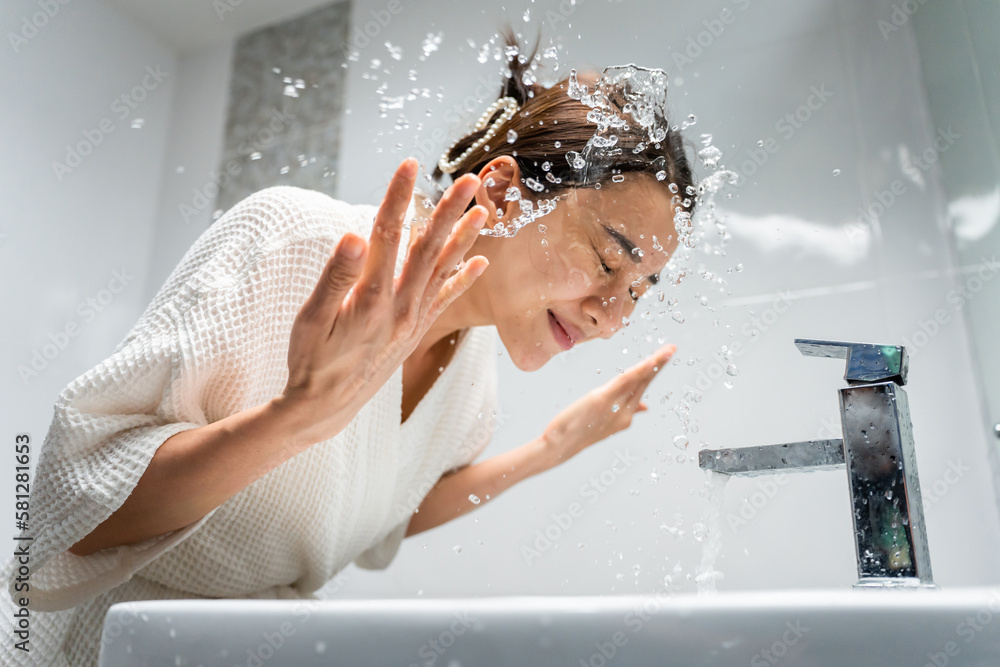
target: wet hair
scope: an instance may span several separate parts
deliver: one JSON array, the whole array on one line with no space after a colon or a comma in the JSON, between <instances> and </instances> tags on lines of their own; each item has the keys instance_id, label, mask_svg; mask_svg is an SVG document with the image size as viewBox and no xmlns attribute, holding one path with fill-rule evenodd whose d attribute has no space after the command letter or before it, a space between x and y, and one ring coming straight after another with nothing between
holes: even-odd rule
<instances>
[{"instance_id":1,"label":"wet hair","mask_svg":"<svg viewBox=\"0 0 1000 667\"><path fill-rule=\"evenodd\" d=\"M530 70L537 53L538 41L529 55L524 55L518 40L509 28L500 31L510 53L517 49L517 54L508 55L509 71L498 98L513 97L521 109L498 128L490 142L474 151L450 174L452 181L467 173L477 174L492 160L499 156L510 156L517 162L523 180L531 179L546 189L540 192L528 187L521 195L529 198L546 197L577 187L596 187L618 175L634 172L646 173L660 181L672 194L673 205L693 216L696 201L694 181L680 132L670 126L668 119L657 115L657 125L667 129L665 138L657 143L649 140L646 130L633 121L625 129L616 129L618 151L602 151L601 167L595 175L591 169L585 176L566 159L568 151L583 154L596 129L595 123L588 119L591 108L571 95L571 77L566 77L548 88L538 84ZM495 113L486 127L462 137L444 157L452 161L481 137L501 113L502 109ZM576 80L592 89L601 76L596 71L577 74ZM438 182L446 175L436 165L432 177ZM611 101L620 107L628 103L621 96L613 95ZM508 131L516 132L516 140L508 142Z\"/></svg>"}]
</instances>

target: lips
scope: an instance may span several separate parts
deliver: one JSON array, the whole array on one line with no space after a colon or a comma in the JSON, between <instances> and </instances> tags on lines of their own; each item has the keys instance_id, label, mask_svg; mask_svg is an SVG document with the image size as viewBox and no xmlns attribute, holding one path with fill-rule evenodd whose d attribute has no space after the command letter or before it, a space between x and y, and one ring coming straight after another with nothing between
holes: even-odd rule
<instances>
[{"instance_id":1,"label":"lips","mask_svg":"<svg viewBox=\"0 0 1000 667\"><path fill-rule=\"evenodd\" d=\"M548 310L550 325L553 331L553 335L560 346L567 350L573 347L574 343L583 339L582 333L571 324L561 319L553 311Z\"/></svg>"}]
</instances>

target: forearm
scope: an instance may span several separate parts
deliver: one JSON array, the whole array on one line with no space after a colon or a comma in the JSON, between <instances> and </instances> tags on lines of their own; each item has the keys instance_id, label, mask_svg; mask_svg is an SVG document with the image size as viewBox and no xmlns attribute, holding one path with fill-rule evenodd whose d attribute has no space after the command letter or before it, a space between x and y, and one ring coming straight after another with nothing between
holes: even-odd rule
<instances>
[{"instance_id":1,"label":"forearm","mask_svg":"<svg viewBox=\"0 0 1000 667\"><path fill-rule=\"evenodd\" d=\"M518 482L550 468L555 464L543 439L539 438L524 445L477 464L467 466L441 477L421 503L408 524L407 537L420 533L466 514L473 509L494 499L501 493ZM481 499L477 505L469 499L472 494Z\"/></svg>"},{"instance_id":2,"label":"forearm","mask_svg":"<svg viewBox=\"0 0 1000 667\"><path fill-rule=\"evenodd\" d=\"M307 419L301 410L273 400L202 427L183 431L168 438L158 448L136 486L123 505L88 535L70 548L71 553L82 556L107 548L136 542L181 528L196 521L265 474L311 445L307 436L303 436Z\"/></svg>"}]
</instances>

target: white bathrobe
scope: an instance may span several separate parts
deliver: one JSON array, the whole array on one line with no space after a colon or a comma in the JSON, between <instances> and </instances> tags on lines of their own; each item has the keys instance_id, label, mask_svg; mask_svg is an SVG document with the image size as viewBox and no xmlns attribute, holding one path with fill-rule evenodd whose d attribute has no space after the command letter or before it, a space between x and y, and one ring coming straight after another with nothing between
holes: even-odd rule
<instances>
[{"instance_id":1,"label":"white bathrobe","mask_svg":"<svg viewBox=\"0 0 1000 667\"><path fill-rule=\"evenodd\" d=\"M385 568L395 557L413 511L443 473L473 461L484 449L498 420L496 396L496 331L490 327L473 327L460 336L453 358L405 423L401 424L402 368L398 370L341 433L289 459L192 524L161 536L79 557L66 551L124 504L160 444L179 431L201 427L280 395L287 380L287 351L293 319L315 285L338 240L347 229L368 239L376 208L346 204L316 191L277 185L243 199L203 233L185 255L131 331L108 358L70 383L58 396L51 425L40 451L30 492L30 526L18 534L29 547L30 591L18 592L14 559L9 556L4 572L9 594L0 597L0 664L85 667L97 664L104 614L111 604L128 600L190 598L308 598L351 562L369 569ZM21 598L28 598L30 652L15 649L14 618ZM395 274L400 275L409 237L408 224L399 247Z\"/></svg>"}]
</instances>

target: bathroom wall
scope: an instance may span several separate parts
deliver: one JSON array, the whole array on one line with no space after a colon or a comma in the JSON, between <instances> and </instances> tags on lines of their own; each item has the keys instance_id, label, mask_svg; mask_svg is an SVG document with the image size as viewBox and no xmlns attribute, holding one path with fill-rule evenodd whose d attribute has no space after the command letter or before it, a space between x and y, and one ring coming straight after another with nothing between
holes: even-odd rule
<instances>
[{"instance_id":1,"label":"bathroom wall","mask_svg":"<svg viewBox=\"0 0 1000 667\"><path fill-rule=\"evenodd\" d=\"M294 185L331 194L335 194L346 66L345 45L350 16L350 4L339 1L290 20L246 34L236 42L228 101L225 150L218 172L226 174L213 207L219 214L252 193L271 185Z\"/></svg>"},{"instance_id":2,"label":"bathroom wall","mask_svg":"<svg viewBox=\"0 0 1000 667\"><path fill-rule=\"evenodd\" d=\"M947 209L946 222L955 252L956 265L964 274L960 280L965 290L955 295L954 303L961 306L978 364L974 367L980 382L985 421L983 427L994 441L991 450L996 461L1000 459L1000 349L995 343L1000 328L1000 281L993 280L1000 266L1000 193L1000 79L995 66L998 57L997 36L1000 32L1000 7L993 1L964 0L953 3L931 3L912 16L931 116L942 124L959 125L978 140L962 142L940 156L942 183Z\"/></svg>"},{"instance_id":3,"label":"bathroom wall","mask_svg":"<svg viewBox=\"0 0 1000 667\"><path fill-rule=\"evenodd\" d=\"M0 486L3 507L12 510L14 497L13 446L16 434L30 434L32 462L36 462L52 417L52 403L66 384L108 355L145 308L150 253L154 253L155 224L178 73L176 55L153 38L150 31L99 2L46 3L59 10L49 17L35 1L11 0L0 7L0 87L4 92L0 97L0 192L4 201L0 218L0 303L5 323L0 332L5 361L0 379L0 422L4 427L5 450ZM11 544L14 517L0 525L0 538Z\"/></svg>"},{"instance_id":4,"label":"bathroom wall","mask_svg":"<svg viewBox=\"0 0 1000 667\"><path fill-rule=\"evenodd\" d=\"M935 578L944 587L1000 581L1000 528L966 324L948 298L963 280L950 256L940 165L913 162L945 132L942 153L978 140L974 131L929 113L912 22L885 34L878 21L892 20L890 2L840 4L827 0L778 6L754 2L658 3L633 1L466 3L449 0L353 1L350 38L358 53L347 72L336 196L356 203L376 203L392 168L411 153L428 166L497 94L498 62L477 60L480 48L502 22L560 44L559 71L631 62L668 69L675 119L698 118L686 133L696 146L707 132L742 182L717 201L730 237L723 255L694 255L690 264L726 281L703 280L697 269L677 292L683 325L652 302L650 322L639 319L612 339L577 347L531 375L516 370L504 353L500 357L502 424L486 457L520 445L536 436L560 409L653 349L659 336L678 345L677 360L649 387L648 410L631 427L543 475L530 479L462 519L407 540L390 569L374 573L351 567L328 590L338 598L653 592L670 576L673 590L694 590L690 577L701 563L708 489L695 461L698 449L835 437L842 364L799 356L791 341L797 337L907 344L912 356L909 391ZM0 221L5 277L19 288L2 296L19 327L4 341L14 354L4 385L11 432L31 431L40 447L55 396L66 383L105 357L126 332L187 248L211 221L214 203L186 221L180 213L222 163L234 38L177 54L140 25L103 5L69 4L27 47L47 45L0 60L5 90L32 89L31 98L5 97L0 108L22 131L3 134L8 213ZM730 481L724 493L719 590L850 585L857 577L845 474L837 471ZM141 82L145 66L161 60L178 71L142 104L142 128L121 127L71 175L79 184L56 183L49 164L109 112L113 98ZM77 304L105 289L115 267L138 263L134 281L26 386L15 370L75 316ZM22 1L5 8L4 26L16 26L36 5ZM720 373L722 345L734 351L735 377ZM380 116L381 96L414 98ZM574 501L585 509L566 529L558 524ZM682 403L686 387L699 389L701 401ZM672 444L679 434L691 442L683 451Z\"/></svg>"},{"instance_id":5,"label":"bathroom wall","mask_svg":"<svg viewBox=\"0 0 1000 667\"><path fill-rule=\"evenodd\" d=\"M719 200L730 238L724 255L694 258L726 283L701 280L696 272L677 293L684 324L659 315L655 331L638 320L613 338L575 348L529 376L500 356L502 423L488 456L532 440L561 408L655 348L658 335L678 345L677 361L649 387L650 411L636 417L631 427L555 469L520 485L460 520L405 541L397 559L386 572L347 571L330 589L339 597L606 593L656 591L669 574L672 590L695 590L690 578L701 565L708 488L695 460L699 448L779 443L838 435L837 390L843 383L843 362L802 357L792 343L796 337L905 344L912 356L909 386L934 576L943 587L997 582L1000 528L965 322L950 298L966 275L952 269L939 164L913 160L935 144L943 152L980 141L972 130L929 114L912 24L884 34L879 21L892 21L892 3L635 3L505 3L504 8L457 2L402 3L402 11L383 26L385 2L355 2L353 37L359 60L350 71L342 150L357 167L343 172L339 191L353 201L376 202L391 169L410 153L431 169L442 149L472 122L497 93L498 62L478 62L479 49L504 19L531 38L541 26L543 41L561 44L560 70L633 62L668 69L675 119L697 116L687 135L698 148L703 132L723 151L723 163L743 176L741 184ZM850 585L857 579L846 475L836 471L731 481L724 492L719 590ZM417 99L379 118L379 96L395 97L412 91ZM722 345L735 352L736 378L725 375ZM680 403L686 386L703 390L700 402ZM566 529L565 515L574 501L585 509ZM439 48L423 58L427 36L442 36ZM691 442L683 452L672 444L679 434ZM403 53L394 61L386 43Z\"/></svg>"}]
</instances>

